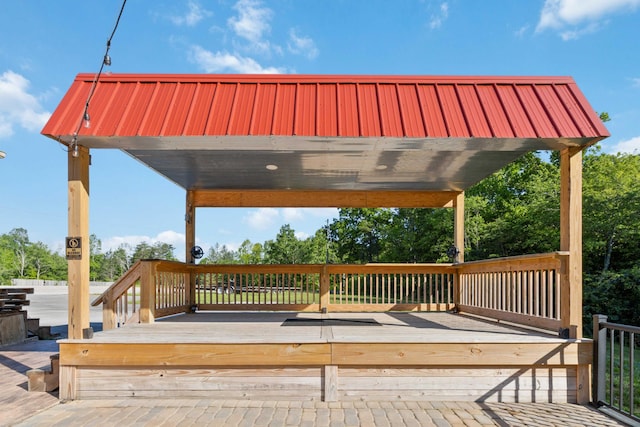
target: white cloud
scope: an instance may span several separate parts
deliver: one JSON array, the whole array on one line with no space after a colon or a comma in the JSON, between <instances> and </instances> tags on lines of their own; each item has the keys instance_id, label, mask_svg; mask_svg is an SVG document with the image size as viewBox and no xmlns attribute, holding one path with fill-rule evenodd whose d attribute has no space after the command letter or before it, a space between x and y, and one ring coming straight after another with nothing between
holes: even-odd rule
<instances>
[{"instance_id":1,"label":"white cloud","mask_svg":"<svg viewBox=\"0 0 640 427\"><path fill-rule=\"evenodd\" d=\"M640 88L640 78L633 78L631 79L632 83L632 86L636 88Z\"/></svg>"},{"instance_id":2,"label":"white cloud","mask_svg":"<svg viewBox=\"0 0 640 427\"><path fill-rule=\"evenodd\" d=\"M290 29L289 34L290 39L287 45L290 52L296 54L302 54L309 59L313 59L317 57L319 52L315 45L313 39L303 36L298 36L298 35L295 29Z\"/></svg>"},{"instance_id":3,"label":"white cloud","mask_svg":"<svg viewBox=\"0 0 640 427\"><path fill-rule=\"evenodd\" d=\"M594 32L602 26L602 22L609 15L625 11L634 10L640 5L640 0L545 0L536 30L539 32L547 29L558 30L561 36L564 40L568 40L577 38L585 34ZM574 27L569 29L566 27Z\"/></svg>"},{"instance_id":4,"label":"white cloud","mask_svg":"<svg viewBox=\"0 0 640 427\"><path fill-rule=\"evenodd\" d=\"M220 51L214 53L205 49L200 46L195 45L190 48L190 59L208 73L233 72L247 74L277 74L287 72L283 69L274 67L263 67L258 62L251 58Z\"/></svg>"},{"instance_id":5,"label":"white cloud","mask_svg":"<svg viewBox=\"0 0 640 427\"><path fill-rule=\"evenodd\" d=\"M238 12L238 16L234 16L228 19L228 24L238 36L243 38L253 43L261 43L264 35L270 31L270 21L273 14L272 10L266 7L262 7L262 3L258 0L240 0L234 5L234 9Z\"/></svg>"},{"instance_id":6,"label":"white cloud","mask_svg":"<svg viewBox=\"0 0 640 427\"><path fill-rule=\"evenodd\" d=\"M251 227L255 229L262 230L266 230L275 225L280 215L278 210L274 208L262 208L250 211L244 218L244 221Z\"/></svg>"},{"instance_id":7,"label":"white cloud","mask_svg":"<svg viewBox=\"0 0 640 427\"><path fill-rule=\"evenodd\" d=\"M432 29L436 29L441 27L443 23L448 17L449 11L449 7L447 2L444 2L439 5L438 12L431 15L429 23L429 27Z\"/></svg>"},{"instance_id":8,"label":"white cloud","mask_svg":"<svg viewBox=\"0 0 640 427\"><path fill-rule=\"evenodd\" d=\"M529 27L530 26L527 25L523 26L514 32L515 36L518 37L523 37L526 32L529 28Z\"/></svg>"},{"instance_id":9,"label":"white cloud","mask_svg":"<svg viewBox=\"0 0 640 427\"><path fill-rule=\"evenodd\" d=\"M194 26L204 18L212 15L211 12L201 7L199 3L195 1L189 1L187 7L188 5L188 11L184 15L180 15L172 16L169 18L174 24L179 25Z\"/></svg>"},{"instance_id":10,"label":"white cloud","mask_svg":"<svg viewBox=\"0 0 640 427\"><path fill-rule=\"evenodd\" d=\"M294 232L295 237L300 240L305 240L310 237L310 235L304 232Z\"/></svg>"},{"instance_id":11,"label":"white cloud","mask_svg":"<svg viewBox=\"0 0 640 427\"><path fill-rule=\"evenodd\" d=\"M638 136L630 139L624 140L614 145L609 151L615 153L636 154L640 154L640 136Z\"/></svg>"},{"instance_id":12,"label":"white cloud","mask_svg":"<svg viewBox=\"0 0 640 427\"><path fill-rule=\"evenodd\" d=\"M303 210L299 208L283 208L282 210L282 214L284 218L287 222L299 220L303 218L304 217Z\"/></svg>"},{"instance_id":13,"label":"white cloud","mask_svg":"<svg viewBox=\"0 0 640 427\"><path fill-rule=\"evenodd\" d=\"M0 77L0 138L13 136L16 125L30 131L39 131L50 117L51 113L44 111L37 97L29 93L29 81L21 75L9 70L3 73Z\"/></svg>"}]
</instances>

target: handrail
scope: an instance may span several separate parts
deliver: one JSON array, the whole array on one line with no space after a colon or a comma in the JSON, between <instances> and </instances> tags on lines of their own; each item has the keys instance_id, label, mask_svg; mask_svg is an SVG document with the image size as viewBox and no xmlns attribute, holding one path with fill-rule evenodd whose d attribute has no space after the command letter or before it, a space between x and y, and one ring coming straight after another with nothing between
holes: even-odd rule
<instances>
[{"instance_id":1,"label":"handrail","mask_svg":"<svg viewBox=\"0 0 640 427\"><path fill-rule=\"evenodd\" d=\"M144 277L148 270L148 266L156 262L152 260L139 260L117 281L112 285L99 297L92 302L92 306L103 305L103 330L107 330L119 327L125 324L133 322L139 322L141 319L141 315L147 319L153 315L153 308L145 310L145 314L141 314L142 310L149 307L144 298L150 292L144 287L153 287Z\"/></svg>"},{"instance_id":2,"label":"handrail","mask_svg":"<svg viewBox=\"0 0 640 427\"><path fill-rule=\"evenodd\" d=\"M635 357L637 346L636 337L640 335L640 327L607 322L607 316L597 314L593 316L593 336L594 340L593 355L593 400L599 409L627 424L632 425L640 425L640 400L635 389L636 374L635 367ZM624 358L626 349L628 358Z\"/></svg>"},{"instance_id":3,"label":"handrail","mask_svg":"<svg viewBox=\"0 0 640 427\"><path fill-rule=\"evenodd\" d=\"M123 276L122 276L108 288L97 298L90 304L95 307L98 306L104 302L105 295L115 295L118 297L122 295L126 290L130 288L135 281L139 279L139 275L142 263L146 260L139 260L127 270Z\"/></svg>"}]
</instances>

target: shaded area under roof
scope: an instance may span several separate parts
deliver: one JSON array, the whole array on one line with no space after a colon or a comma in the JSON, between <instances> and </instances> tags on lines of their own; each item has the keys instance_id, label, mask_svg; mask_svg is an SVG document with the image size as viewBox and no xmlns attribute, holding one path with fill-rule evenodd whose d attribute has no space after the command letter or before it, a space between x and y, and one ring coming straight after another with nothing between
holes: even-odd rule
<instances>
[{"instance_id":1,"label":"shaded area under roof","mask_svg":"<svg viewBox=\"0 0 640 427\"><path fill-rule=\"evenodd\" d=\"M529 151L588 146L610 135L573 80L568 77L448 77L412 76L251 75L189 75L114 74L101 76L89 106L91 128L80 127L78 144L91 148L115 148L123 150L187 190L361 190L462 191ZM95 75L79 74L41 133L69 145L79 125Z\"/></svg>"}]
</instances>

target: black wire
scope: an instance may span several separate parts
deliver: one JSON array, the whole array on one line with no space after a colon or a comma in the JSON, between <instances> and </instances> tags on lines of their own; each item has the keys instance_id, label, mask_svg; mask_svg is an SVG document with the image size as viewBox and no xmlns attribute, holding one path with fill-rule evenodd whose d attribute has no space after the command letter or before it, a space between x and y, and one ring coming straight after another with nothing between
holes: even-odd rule
<instances>
[{"instance_id":1,"label":"black wire","mask_svg":"<svg viewBox=\"0 0 640 427\"><path fill-rule=\"evenodd\" d=\"M79 133L83 123L88 114L89 105L94 93L105 65L105 59L109 52L112 40L115 34L117 29L126 4L127 0L123 0L122 6L121 7L116 21L112 32L106 44L106 50L102 60L100 68L93 81L88 97L86 101L84 110L77 127L73 137L73 145L77 144L77 136Z\"/></svg>"}]
</instances>

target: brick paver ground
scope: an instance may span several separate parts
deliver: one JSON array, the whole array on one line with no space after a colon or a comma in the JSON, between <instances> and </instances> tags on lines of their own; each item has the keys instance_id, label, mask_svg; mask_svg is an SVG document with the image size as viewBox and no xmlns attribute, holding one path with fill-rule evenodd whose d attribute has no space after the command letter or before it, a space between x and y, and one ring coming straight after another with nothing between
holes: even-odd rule
<instances>
[{"instance_id":1,"label":"brick paver ground","mask_svg":"<svg viewBox=\"0 0 640 427\"><path fill-rule=\"evenodd\" d=\"M436 426L440 427L459 426L579 426L609 427L623 425L590 407L570 404L551 404L545 403L523 404L456 402L413 402L409 401L381 402L370 401L340 402L282 401L217 401L201 399L167 399L163 400L115 399L58 403L57 393L30 393L26 391L26 370L47 365L51 354L57 351L56 342L36 341L0 349L0 426L113 426L117 427L138 426L248 426L306 426L310 427L373 426Z\"/></svg>"},{"instance_id":2,"label":"brick paver ground","mask_svg":"<svg viewBox=\"0 0 640 427\"><path fill-rule=\"evenodd\" d=\"M622 425L590 407L570 404L551 404L545 403L523 404L456 402L435 403L429 402L398 402L394 405L387 402L331 402L215 401L198 399L188 400L175 400L114 399L95 401L77 401L58 404L13 425L20 426L193 426L326 426L331 427L354 426L430 426L446 427L455 426L582 426L609 427Z\"/></svg>"}]
</instances>

